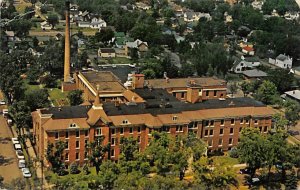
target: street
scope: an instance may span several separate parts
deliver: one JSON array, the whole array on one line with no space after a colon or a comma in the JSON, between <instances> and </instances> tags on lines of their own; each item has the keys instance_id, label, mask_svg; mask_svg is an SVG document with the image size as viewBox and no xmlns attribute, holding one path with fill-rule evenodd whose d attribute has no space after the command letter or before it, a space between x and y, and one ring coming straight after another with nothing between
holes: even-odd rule
<instances>
[{"instance_id":1,"label":"street","mask_svg":"<svg viewBox=\"0 0 300 190\"><path fill-rule=\"evenodd\" d=\"M11 139L12 135L10 130L8 126L7 125L6 121L2 115L0 117L0 175L4 177L4 182L6 183L16 178L22 177L21 172L18 167L17 159L13 145Z\"/></svg>"}]
</instances>

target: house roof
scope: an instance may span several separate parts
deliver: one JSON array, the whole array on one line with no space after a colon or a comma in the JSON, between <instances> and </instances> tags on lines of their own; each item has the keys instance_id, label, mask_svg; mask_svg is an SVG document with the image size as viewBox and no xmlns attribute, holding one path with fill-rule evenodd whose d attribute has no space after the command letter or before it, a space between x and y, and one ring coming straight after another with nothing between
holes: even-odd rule
<instances>
[{"instance_id":1,"label":"house roof","mask_svg":"<svg viewBox=\"0 0 300 190\"><path fill-rule=\"evenodd\" d=\"M123 32L115 32L114 35L116 38L125 37L125 33Z\"/></svg>"},{"instance_id":2,"label":"house roof","mask_svg":"<svg viewBox=\"0 0 300 190\"><path fill-rule=\"evenodd\" d=\"M90 127L86 121L86 118L79 118L73 117L75 118L65 119L54 119L52 118L46 121L43 125L43 127L44 129L49 131L64 130L69 128L70 130L73 129L89 129ZM71 124L76 124L76 127L70 127Z\"/></svg>"},{"instance_id":3,"label":"house roof","mask_svg":"<svg viewBox=\"0 0 300 190\"><path fill-rule=\"evenodd\" d=\"M285 54L281 54L277 56L276 59L281 60L279 61L284 61L288 59L288 56L284 55Z\"/></svg>"},{"instance_id":4,"label":"house roof","mask_svg":"<svg viewBox=\"0 0 300 190\"><path fill-rule=\"evenodd\" d=\"M51 114L53 119L64 119L81 118L86 118L87 114L87 112L90 108L90 106L65 106L61 107L52 107L48 108L40 109L41 114Z\"/></svg>"},{"instance_id":5,"label":"house roof","mask_svg":"<svg viewBox=\"0 0 300 190\"><path fill-rule=\"evenodd\" d=\"M248 56L243 58L245 59L244 60L248 62L259 62L260 61L258 57L256 56Z\"/></svg>"},{"instance_id":6,"label":"house roof","mask_svg":"<svg viewBox=\"0 0 300 190\"><path fill-rule=\"evenodd\" d=\"M247 70L242 72L244 76L245 75L247 77L254 78L259 77L257 78L262 77L267 77L267 73L266 73L262 71L257 69L252 69L254 70Z\"/></svg>"},{"instance_id":7,"label":"house roof","mask_svg":"<svg viewBox=\"0 0 300 190\"><path fill-rule=\"evenodd\" d=\"M254 49L252 47L246 46L242 48L244 49L243 50L247 51L248 52L254 51Z\"/></svg>"},{"instance_id":8,"label":"house roof","mask_svg":"<svg viewBox=\"0 0 300 190\"><path fill-rule=\"evenodd\" d=\"M14 37L15 36L14 31L5 31L6 36L10 37Z\"/></svg>"},{"instance_id":9,"label":"house roof","mask_svg":"<svg viewBox=\"0 0 300 190\"><path fill-rule=\"evenodd\" d=\"M100 52L103 53L115 53L115 50L112 48L100 48Z\"/></svg>"},{"instance_id":10,"label":"house roof","mask_svg":"<svg viewBox=\"0 0 300 190\"><path fill-rule=\"evenodd\" d=\"M289 91L285 92L285 94L295 99L300 100L300 90L291 90L293 91Z\"/></svg>"},{"instance_id":11,"label":"house roof","mask_svg":"<svg viewBox=\"0 0 300 190\"><path fill-rule=\"evenodd\" d=\"M144 45L148 46L148 44L149 43L145 42L142 41L138 39L133 42L126 42L126 46L130 48L137 48L142 44L146 44Z\"/></svg>"}]
</instances>

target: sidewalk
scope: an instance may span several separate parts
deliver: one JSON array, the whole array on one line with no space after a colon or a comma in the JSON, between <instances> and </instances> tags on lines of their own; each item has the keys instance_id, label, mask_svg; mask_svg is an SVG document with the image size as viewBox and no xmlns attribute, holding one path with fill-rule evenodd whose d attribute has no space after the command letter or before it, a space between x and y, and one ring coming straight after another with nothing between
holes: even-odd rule
<instances>
[{"instance_id":1,"label":"sidewalk","mask_svg":"<svg viewBox=\"0 0 300 190\"><path fill-rule=\"evenodd\" d=\"M36 171L37 178L42 179L43 185L44 186L39 188L42 189L49 189L50 186L49 185L45 179L45 177L42 172L41 162L35 160L37 160L37 157L33 147L29 139L26 139L26 146L28 155L30 158ZM12 132L14 137L17 137L17 133L14 128L12 128Z\"/></svg>"}]
</instances>

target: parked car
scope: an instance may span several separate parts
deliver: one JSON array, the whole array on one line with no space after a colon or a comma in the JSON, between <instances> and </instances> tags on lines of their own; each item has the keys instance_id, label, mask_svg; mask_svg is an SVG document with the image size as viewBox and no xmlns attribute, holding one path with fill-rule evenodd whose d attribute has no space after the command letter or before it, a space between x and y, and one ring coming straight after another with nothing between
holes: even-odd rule
<instances>
[{"instance_id":1,"label":"parked car","mask_svg":"<svg viewBox=\"0 0 300 190\"><path fill-rule=\"evenodd\" d=\"M247 183L250 187L254 185L258 185L260 183L260 179L257 177L256 177L249 179L247 182Z\"/></svg>"},{"instance_id":2,"label":"parked car","mask_svg":"<svg viewBox=\"0 0 300 190\"><path fill-rule=\"evenodd\" d=\"M20 150L16 150L16 154L18 159L25 159L23 152Z\"/></svg>"},{"instance_id":3,"label":"parked car","mask_svg":"<svg viewBox=\"0 0 300 190\"><path fill-rule=\"evenodd\" d=\"M0 100L0 105L5 105L7 103L3 100Z\"/></svg>"},{"instance_id":4,"label":"parked car","mask_svg":"<svg viewBox=\"0 0 300 190\"><path fill-rule=\"evenodd\" d=\"M4 117L6 117L8 114L8 109L3 109L2 112Z\"/></svg>"},{"instance_id":5,"label":"parked car","mask_svg":"<svg viewBox=\"0 0 300 190\"><path fill-rule=\"evenodd\" d=\"M18 144L20 144L19 140L17 139L19 138L11 138L13 145Z\"/></svg>"},{"instance_id":6,"label":"parked car","mask_svg":"<svg viewBox=\"0 0 300 190\"><path fill-rule=\"evenodd\" d=\"M28 178L32 177L31 176L31 174L29 168L22 168L21 171L22 171L23 177Z\"/></svg>"},{"instance_id":7,"label":"parked car","mask_svg":"<svg viewBox=\"0 0 300 190\"><path fill-rule=\"evenodd\" d=\"M20 167L18 168L25 168L26 167L26 163L25 160L19 160L18 166Z\"/></svg>"},{"instance_id":8,"label":"parked car","mask_svg":"<svg viewBox=\"0 0 300 190\"><path fill-rule=\"evenodd\" d=\"M20 144L14 144L15 151L16 150L22 150L22 148Z\"/></svg>"}]
</instances>

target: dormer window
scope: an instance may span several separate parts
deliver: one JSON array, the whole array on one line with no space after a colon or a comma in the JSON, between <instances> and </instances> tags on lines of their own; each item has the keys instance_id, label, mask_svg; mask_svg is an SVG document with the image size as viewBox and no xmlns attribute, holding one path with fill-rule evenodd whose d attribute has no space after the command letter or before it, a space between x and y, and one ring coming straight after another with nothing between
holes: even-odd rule
<instances>
[{"instance_id":1,"label":"dormer window","mask_svg":"<svg viewBox=\"0 0 300 190\"><path fill-rule=\"evenodd\" d=\"M173 116L172 119L174 121L175 121L179 118L177 116Z\"/></svg>"},{"instance_id":2,"label":"dormer window","mask_svg":"<svg viewBox=\"0 0 300 190\"><path fill-rule=\"evenodd\" d=\"M123 120L122 124L128 124L129 123L128 120Z\"/></svg>"},{"instance_id":3,"label":"dormer window","mask_svg":"<svg viewBox=\"0 0 300 190\"><path fill-rule=\"evenodd\" d=\"M69 127L72 128L76 128L78 126L74 123L72 123L72 125L71 123Z\"/></svg>"}]
</instances>

